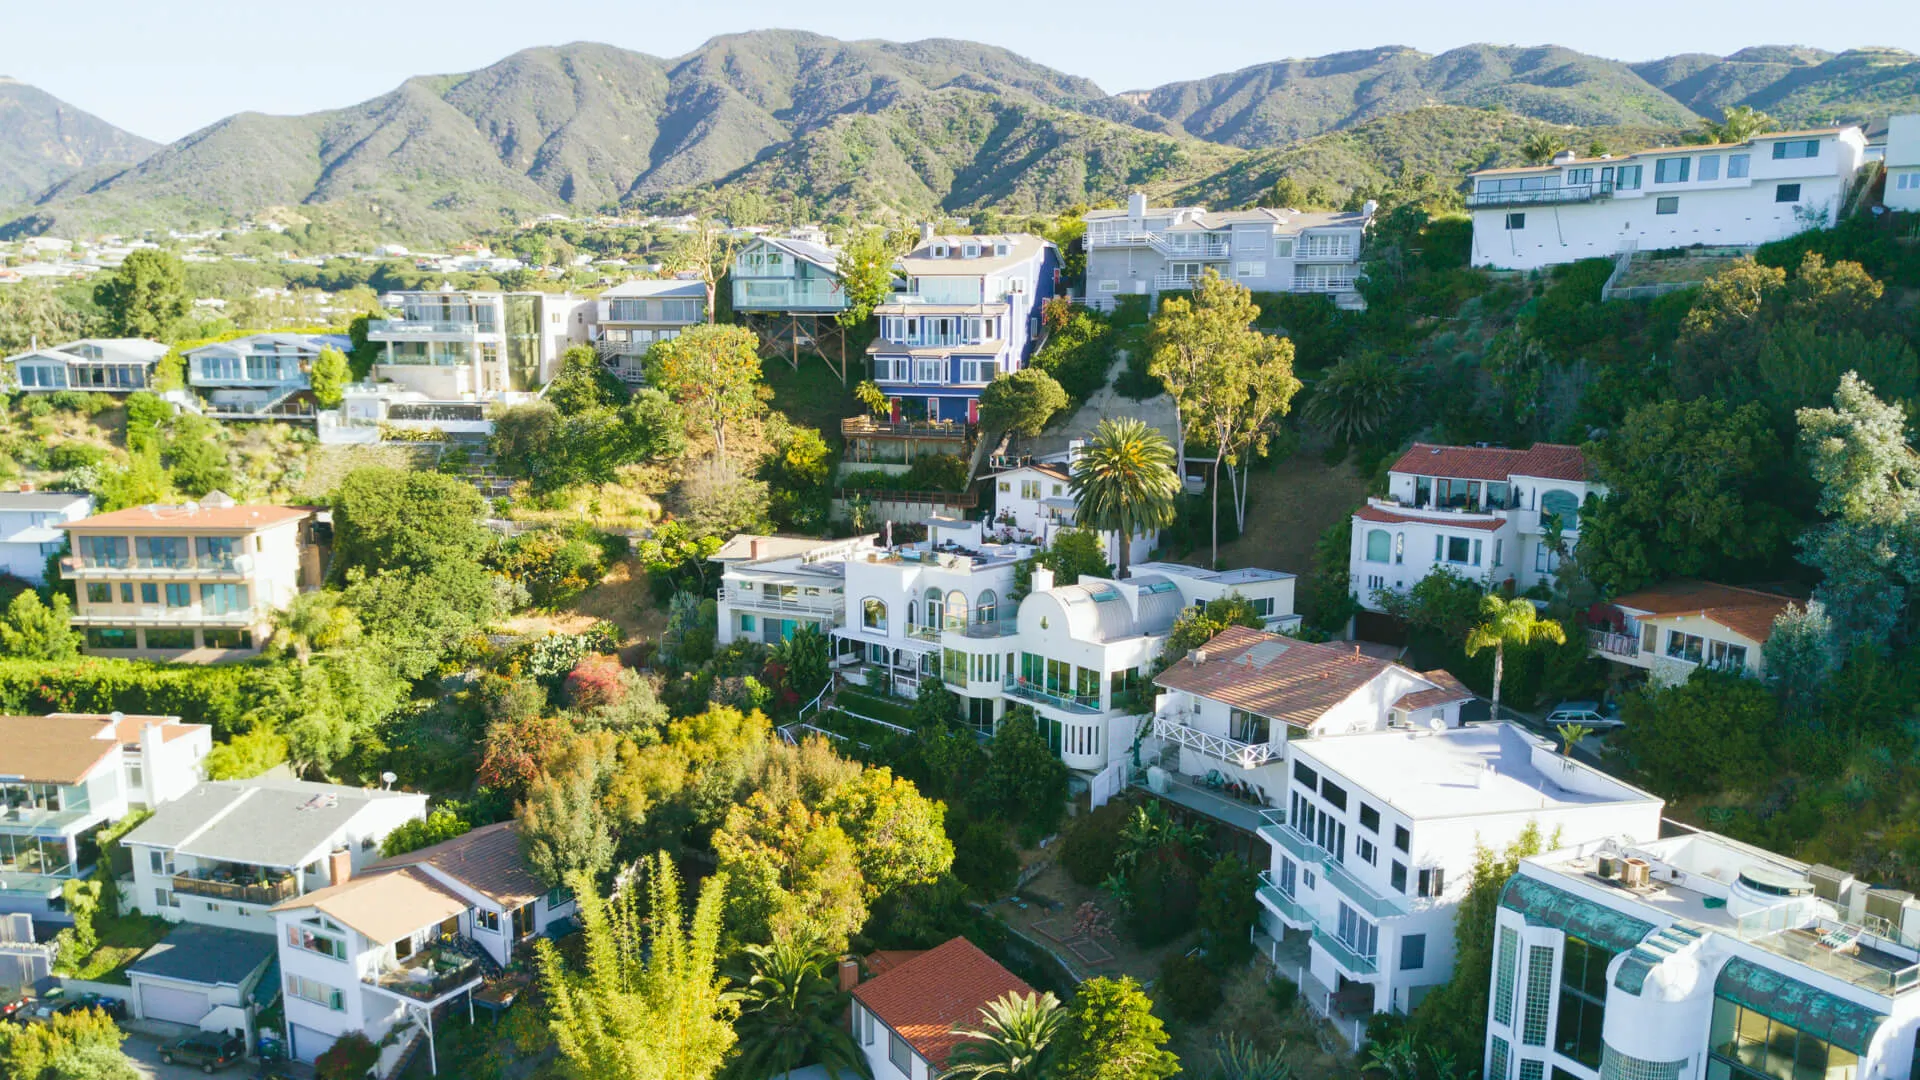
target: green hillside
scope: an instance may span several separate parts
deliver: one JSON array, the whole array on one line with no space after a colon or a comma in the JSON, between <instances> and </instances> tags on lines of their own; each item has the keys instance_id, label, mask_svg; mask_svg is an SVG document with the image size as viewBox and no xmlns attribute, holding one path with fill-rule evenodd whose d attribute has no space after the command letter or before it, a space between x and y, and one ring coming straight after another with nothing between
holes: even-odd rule
<instances>
[{"instance_id":1,"label":"green hillside","mask_svg":"<svg viewBox=\"0 0 1920 1080\"><path fill-rule=\"evenodd\" d=\"M158 145L121 130L34 87L0 75L0 207L24 203L42 191L84 170L134 162L152 152Z\"/></svg>"}]
</instances>

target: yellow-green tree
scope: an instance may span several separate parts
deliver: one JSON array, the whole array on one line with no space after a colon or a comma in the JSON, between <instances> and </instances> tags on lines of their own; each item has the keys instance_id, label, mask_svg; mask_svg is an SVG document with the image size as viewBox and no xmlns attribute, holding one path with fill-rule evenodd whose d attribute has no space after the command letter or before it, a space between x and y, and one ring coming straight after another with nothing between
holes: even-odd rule
<instances>
[{"instance_id":1,"label":"yellow-green tree","mask_svg":"<svg viewBox=\"0 0 1920 1080\"><path fill-rule=\"evenodd\" d=\"M1464 648L1469 657L1489 648L1495 649L1492 700L1492 717L1497 720L1504 669L1504 650L1510 644L1520 648L1539 640L1563 645L1566 635L1557 621L1539 618L1535 604L1523 597L1504 598L1490 594L1481 599L1481 620L1468 631Z\"/></svg>"},{"instance_id":2,"label":"yellow-green tree","mask_svg":"<svg viewBox=\"0 0 1920 1080\"><path fill-rule=\"evenodd\" d=\"M682 910L680 878L664 851L645 864L647 902L644 918L632 885L602 899L592 879L579 874L568 881L578 900L584 940L584 970L572 971L549 940L536 942L538 961L551 1012L551 1030L574 1075L584 1080L707 1080L718 1072L735 1039L732 1023L736 1010L716 969L726 877L716 873L703 883L690 921Z\"/></svg>"},{"instance_id":3,"label":"yellow-green tree","mask_svg":"<svg viewBox=\"0 0 1920 1080\"><path fill-rule=\"evenodd\" d=\"M727 428L759 416L765 409L766 392L763 385L757 338L751 330L741 326L711 325L694 327L670 340L654 344L647 357L650 381L681 405L689 421L712 432L718 456L725 459Z\"/></svg>"},{"instance_id":4,"label":"yellow-green tree","mask_svg":"<svg viewBox=\"0 0 1920 1080\"><path fill-rule=\"evenodd\" d=\"M343 397L344 388L351 382L351 370L347 357L339 349L327 348L321 351L312 364L309 374L310 385L316 402L323 407L332 408L339 405Z\"/></svg>"}]
</instances>

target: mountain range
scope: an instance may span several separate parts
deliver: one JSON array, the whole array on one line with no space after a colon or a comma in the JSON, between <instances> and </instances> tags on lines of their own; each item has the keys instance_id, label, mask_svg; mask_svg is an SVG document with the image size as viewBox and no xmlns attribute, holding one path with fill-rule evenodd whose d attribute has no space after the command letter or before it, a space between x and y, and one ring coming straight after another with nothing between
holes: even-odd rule
<instances>
[{"instance_id":1,"label":"mountain range","mask_svg":"<svg viewBox=\"0 0 1920 1080\"><path fill-rule=\"evenodd\" d=\"M402 237L447 238L529 213L623 206L688 207L737 190L801 204L801 213L1045 211L1142 188L1244 202L1283 174L1344 187L1383 181L1406 167L1455 177L1461 169L1509 161L1525 134L1553 127L1603 130L1617 150L1689 129L1731 105L1750 105L1794 126L1920 110L1920 57L1893 49L1858 49L1836 54L1794 46L1752 47L1725 57L1689 54L1633 65L1557 47L1468 46L1435 55L1396 46L1269 63L1214 77L1115 94L997 47L955 40L846 42L799 31L763 31L719 37L675 60L593 43L527 49L472 73L414 77L383 96L345 108L293 117L241 113L159 148L19 83L0 82L0 207L1 235L217 224L283 207Z\"/></svg>"}]
</instances>

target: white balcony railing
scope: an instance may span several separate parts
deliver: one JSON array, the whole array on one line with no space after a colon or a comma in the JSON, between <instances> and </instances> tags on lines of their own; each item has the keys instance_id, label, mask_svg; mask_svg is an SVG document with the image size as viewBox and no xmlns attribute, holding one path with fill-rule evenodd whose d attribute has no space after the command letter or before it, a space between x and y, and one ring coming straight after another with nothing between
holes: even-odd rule
<instances>
[{"instance_id":1,"label":"white balcony railing","mask_svg":"<svg viewBox=\"0 0 1920 1080\"><path fill-rule=\"evenodd\" d=\"M1210 733L1188 726L1178 716L1156 715L1154 722L1154 733L1157 737L1240 768L1249 769L1268 764L1278 756L1270 744L1249 743Z\"/></svg>"},{"instance_id":2,"label":"white balcony railing","mask_svg":"<svg viewBox=\"0 0 1920 1080\"><path fill-rule=\"evenodd\" d=\"M1600 630L1590 630L1588 636L1590 648L1607 655L1633 659L1639 655L1639 641L1637 635L1612 633Z\"/></svg>"}]
</instances>

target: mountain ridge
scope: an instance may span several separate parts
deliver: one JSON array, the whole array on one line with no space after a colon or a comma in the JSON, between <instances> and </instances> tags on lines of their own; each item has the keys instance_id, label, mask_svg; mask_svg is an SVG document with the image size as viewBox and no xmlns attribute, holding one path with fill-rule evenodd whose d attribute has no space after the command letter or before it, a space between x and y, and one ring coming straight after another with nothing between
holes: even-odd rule
<instances>
[{"instance_id":1,"label":"mountain ridge","mask_svg":"<svg viewBox=\"0 0 1920 1080\"><path fill-rule=\"evenodd\" d=\"M85 169L139 160L160 145L125 131L38 88L13 77L0 75L0 206L17 204Z\"/></svg>"}]
</instances>

